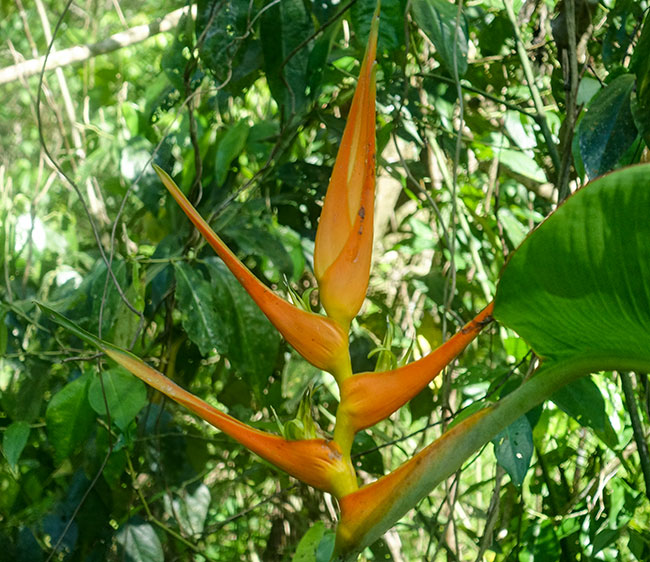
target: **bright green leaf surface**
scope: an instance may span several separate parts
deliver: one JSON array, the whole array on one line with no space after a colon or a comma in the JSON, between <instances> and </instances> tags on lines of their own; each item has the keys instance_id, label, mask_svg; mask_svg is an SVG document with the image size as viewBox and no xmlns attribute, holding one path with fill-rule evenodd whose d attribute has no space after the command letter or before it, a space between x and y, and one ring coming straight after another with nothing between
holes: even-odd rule
<instances>
[{"instance_id":1,"label":"bright green leaf surface","mask_svg":"<svg viewBox=\"0 0 650 562\"><path fill-rule=\"evenodd\" d=\"M93 377L88 390L88 397L91 407L100 415L106 415L106 407L104 399L104 391L111 419L121 430L125 430L138 413L147 403L146 388L143 382L122 370L117 368L102 372L103 388L99 377Z\"/></svg>"},{"instance_id":2,"label":"bright green leaf surface","mask_svg":"<svg viewBox=\"0 0 650 562\"><path fill-rule=\"evenodd\" d=\"M16 468L18 461L27 442L30 431L30 427L28 423L23 421L19 421L13 423L6 428L3 437L3 452L7 461L12 469Z\"/></svg>"},{"instance_id":3,"label":"bright green leaf surface","mask_svg":"<svg viewBox=\"0 0 650 562\"><path fill-rule=\"evenodd\" d=\"M73 380L56 393L49 402L46 412L46 426L49 439L55 451L55 459L60 462L71 454L79 444L85 440L93 426L94 414L88 402L88 387L91 377L87 375Z\"/></svg>"},{"instance_id":4,"label":"bright green leaf surface","mask_svg":"<svg viewBox=\"0 0 650 562\"><path fill-rule=\"evenodd\" d=\"M600 368L625 360L650 362L650 223L646 213L650 206L650 165L641 165L618 171L593 182L570 198L527 239L508 262L501 279L495 301L495 317L521 335L541 357L555 362L572 360L607 361Z\"/></svg>"},{"instance_id":5,"label":"bright green leaf surface","mask_svg":"<svg viewBox=\"0 0 650 562\"><path fill-rule=\"evenodd\" d=\"M594 178L614 168L617 163L637 137L637 130L635 125L630 103L632 93L635 87L635 77L630 74L624 74L617 78L596 94L589 105L586 114L580 123L577 131L580 153L587 174L590 178Z\"/></svg>"},{"instance_id":6,"label":"bright green leaf surface","mask_svg":"<svg viewBox=\"0 0 650 562\"><path fill-rule=\"evenodd\" d=\"M467 69L468 33L464 17L461 13L457 32L456 26L458 7L446 0L412 0L412 11L414 19L432 42L446 67L453 77L454 62L458 71L458 76L462 76Z\"/></svg>"}]
</instances>

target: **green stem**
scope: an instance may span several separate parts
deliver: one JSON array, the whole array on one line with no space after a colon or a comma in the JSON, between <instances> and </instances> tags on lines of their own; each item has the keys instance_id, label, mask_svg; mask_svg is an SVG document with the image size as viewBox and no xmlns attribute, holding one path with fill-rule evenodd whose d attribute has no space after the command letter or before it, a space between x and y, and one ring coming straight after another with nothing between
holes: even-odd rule
<instances>
[{"instance_id":1,"label":"green stem","mask_svg":"<svg viewBox=\"0 0 650 562\"><path fill-rule=\"evenodd\" d=\"M647 440L645 436L641 420L639 414L629 373L622 370L619 374L627 408L631 421L634 439L636 443L645 484L646 495L650 500L650 457Z\"/></svg>"},{"instance_id":2,"label":"green stem","mask_svg":"<svg viewBox=\"0 0 650 562\"><path fill-rule=\"evenodd\" d=\"M342 516L337 532L336 553L340 560L354 560L355 555L379 538L436 486L462 467L466 460L501 431L538 404L542 403L560 388L584 375L601 370L633 370L648 371L650 367L647 361L631 359L621 360L603 355L577 358L548 366L543 365L533 377L499 402L482 410L455 426L441 437L392 473L352 494L349 498L342 497ZM372 504L356 518L354 507L357 497ZM345 505L351 506L350 516L346 517Z\"/></svg>"},{"instance_id":3,"label":"green stem","mask_svg":"<svg viewBox=\"0 0 650 562\"><path fill-rule=\"evenodd\" d=\"M513 9L512 0L503 0L507 14L513 28L516 40L516 46L517 50L536 111L535 120L538 124L544 137L546 143L554 166L555 174L560 169L561 163L558 151L545 118L545 114L544 105L535 82L534 74L519 30L517 20Z\"/></svg>"}]
</instances>

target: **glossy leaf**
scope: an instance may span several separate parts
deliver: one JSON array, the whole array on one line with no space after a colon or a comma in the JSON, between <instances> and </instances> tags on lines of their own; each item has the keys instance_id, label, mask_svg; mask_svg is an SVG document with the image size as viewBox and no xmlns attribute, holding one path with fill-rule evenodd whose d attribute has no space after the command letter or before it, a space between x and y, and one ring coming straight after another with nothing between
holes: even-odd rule
<instances>
[{"instance_id":1,"label":"glossy leaf","mask_svg":"<svg viewBox=\"0 0 650 562\"><path fill-rule=\"evenodd\" d=\"M635 87L635 77L631 74L623 74L615 79L596 94L589 104L586 115L581 120L577 131L580 154L588 177L592 179L612 170L637 137L637 131L631 108L631 96Z\"/></svg>"},{"instance_id":2,"label":"glossy leaf","mask_svg":"<svg viewBox=\"0 0 650 562\"><path fill-rule=\"evenodd\" d=\"M307 4L299 0L284 0L275 4L270 5L261 18L261 35L266 76L272 95L288 116L300 111L307 101L306 92L308 82L309 44L301 44L314 32L314 27L306 8Z\"/></svg>"},{"instance_id":3,"label":"glossy leaf","mask_svg":"<svg viewBox=\"0 0 650 562\"><path fill-rule=\"evenodd\" d=\"M510 259L500 281L495 300L494 316L521 335L543 359L553 362L584 361L604 369L617 362L644 361L650 356L650 224L646 212L650 205L650 165L638 165L602 177L575 193L528 238Z\"/></svg>"},{"instance_id":4,"label":"glossy leaf","mask_svg":"<svg viewBox=\"0 0 650 562\"><path fill-rule=\"evenodd\" d=\"M463 14L460 15L458 31L456 33L456 24L458 12L458 6L446 0L413 0L411 6L413 17L418 26L422 29L434 45L438 54L449 73L453 76L454 62L458 72L458 76L462 76L467 69L468 35L467 24Z\"/></svg>"}]
</instances>

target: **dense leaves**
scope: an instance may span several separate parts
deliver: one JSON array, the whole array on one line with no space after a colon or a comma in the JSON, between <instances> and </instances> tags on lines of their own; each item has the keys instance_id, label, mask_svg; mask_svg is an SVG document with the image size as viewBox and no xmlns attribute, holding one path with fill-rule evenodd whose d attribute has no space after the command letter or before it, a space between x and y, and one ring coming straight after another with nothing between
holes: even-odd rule
<instances>
[{"instance_id":1,"label":"dense leaves","mask_svg":"<svg viewBox=\"0 0 650 562\"><path fill-rule=\"evenodd\" d=\"M279 473L101 358L74 335L55 326L33 306L33 299L47 302L92 333L127 348L183 386L241 420L273 432L313 418L309 431L330 432L338 398L332 380L291 351L166 195L149 162L168 170L205 218L257 277L285 297L289 286L314 310L320 309L312 271L314 237L324 193L341 138L375 2L200 0L167 32L45 75L39 108L37 75L0 84L0 439L0 545L7 560L188 560L328 560L332 551L334 505ZM576 353L647 358L649 253L647 166L623 167L647 160L650 132L650 29L647 0L576 1L577 52L569 53L565 2L385 0L382 4L377 77L378 182L375 249L369 295L350 332L354 370L403 363L427 354L493 298L501 270L514 250L497 295L497 316L505 322L477 340L439 380L388 420L356 436L352 459L366 481L387 473L489 401L516 391L537 363L528 346L548 362L563 362ZM650 560L650 511L643 473L644 452L632 432L632 409L648 441L650 383L646 375L633 373L631 398L623 397L616 374L579 380L515 423L407 515L387 536L363 551L364 559L444 560ZM44 6L51 32L62 13L55 49L98 42L133 25L147 24L184 5L178 2L92 3L65 12L65 3L55 0ZM50 40L36 3L0 2L0 69L45 52ZM530 238L525 235L556 207L558 193L570 193L594 178ZM48 150L79 190L63 179L41 149L38 118ZM587 234L599 244L586 247Z\"/></svg>"}]
</instances>

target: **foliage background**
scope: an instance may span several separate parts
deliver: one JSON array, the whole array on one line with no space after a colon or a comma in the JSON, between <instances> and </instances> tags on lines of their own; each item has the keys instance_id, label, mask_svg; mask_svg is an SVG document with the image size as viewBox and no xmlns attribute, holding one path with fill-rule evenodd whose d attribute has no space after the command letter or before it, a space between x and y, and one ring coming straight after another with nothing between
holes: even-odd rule
<instances>
[{"instance_id":1,"label":"foliage background","mask_svg":"<svg viewBox=\"0 0 650 562\"><path fill-rule=\"evenodd\" d=\"M336 405L335 385L288 348L169 199L150 166L151 160L170 172L232 248L258 276L284 294L288 284L301 295L315 285L311 264L316 223L347 113L374 3L368 0L349 2L202 1L174 30L45 75L37 109L39 76L3 83L0 111L0 424L3 458L0 468L0 544L8 560L290 560L313 521L334 525L334 501L296 483L89 351L40 316L32 300L48 301L87 329L136 352L185 387L242 420L272 430L292 419L305 390L312 387L313 413L324 432L330 429ZM630 0L576 1L576 51L566 32L566 2L478 0L453 5L443 0L383 0L378 57L378 185L375 259L368 299L351 332L355 372L419 357L438 345L489 301L506 257L563 196L605 171L647 158L650 123L648 2ZM624 396L618 376L596 376L571 386L512 426L363 555L369 560L650 560L650 506L628 412L634 409L647 429L650 406L648 375L634 375L632 393ZM493 327L440 378L392 418L361 434L354 447L360 472L368 481L394 468L481 402L510 392L536 364L524 342L505 328ZM73 3L56 34L56 49L92 43L185 6L184 2L115 1ZM65 3L0 0L0 68L43 54ZM76 187L56 172L39 139L39 126L51 157Z\"/></svg>"}]
</instances>

